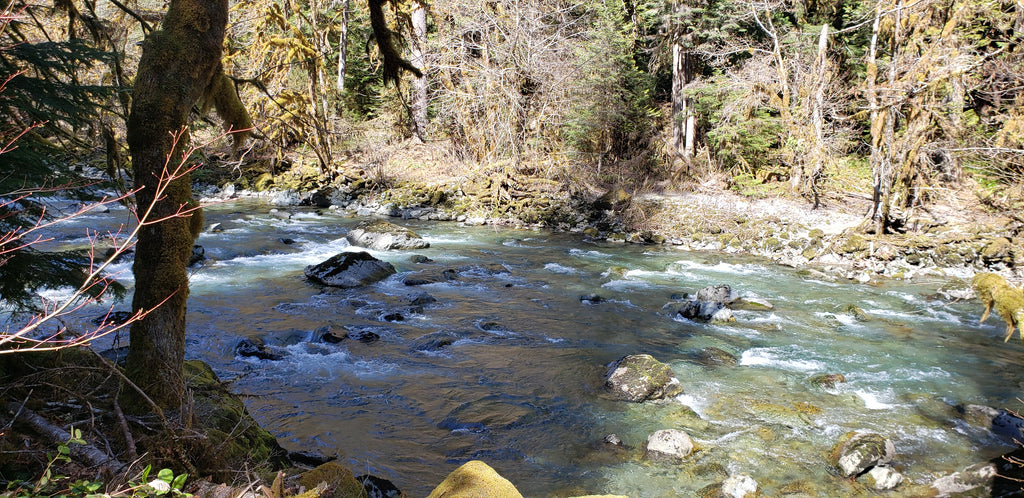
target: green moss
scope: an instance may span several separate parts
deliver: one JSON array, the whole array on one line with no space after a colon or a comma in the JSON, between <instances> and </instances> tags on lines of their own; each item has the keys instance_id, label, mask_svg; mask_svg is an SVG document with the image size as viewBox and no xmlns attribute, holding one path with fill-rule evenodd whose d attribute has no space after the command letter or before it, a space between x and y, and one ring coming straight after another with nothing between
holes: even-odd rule
<instances>
[{"instance_id":1,"label":"green moss","mask_svg":"<svg viewBox=\"0 0 1024 498\"><path fill-rule=\"evenodd\" d=\"M362 485L355 477L351 470L335 462L328 462L316 468L303 473L299 478L299 484L308 489L322 487L323 492L318 496L324 498L359 498L366 497L367 493Z\"/></svg>"},{"instance_id":2,"label":"green moss","mask_svg":"<svg viewBox=\"0 0 1024 498\"><path fill-rule=\"evenodd\" d=\"M197 360L184 362L184 370L187 386L192 391L194 428L205 436L195 454L200 460L196 466L221 472L254 465L282 466L285 462L285 453L272 435L260 427L250 415L239 397L227 390L209 365ZM220 478L228 479L232 476L225 475Z\"/></svg>"},{"instance_id":3,"label":"green moss","mask_svg":"<svg viewBox=\"0 0 1024 498\"><path fill-rule=\"evenodd\" d=\"M466 463L447 476L431 493L428 498L474 498L478 497L501 498L521 498L522 496L511 482L502 477L492 468L483 462L474 460Z\"/></svg>"}]
</instances>

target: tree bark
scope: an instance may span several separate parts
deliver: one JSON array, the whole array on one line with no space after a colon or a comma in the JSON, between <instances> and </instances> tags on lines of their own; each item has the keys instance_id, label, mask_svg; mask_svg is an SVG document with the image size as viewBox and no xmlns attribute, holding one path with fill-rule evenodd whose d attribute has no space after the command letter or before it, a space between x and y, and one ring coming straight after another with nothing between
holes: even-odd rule
<instances>
[{"instance_id":1,"label":"tree bark","mask_svg":"<svg viewBox=\"0 0 1024 498\"><path fill-rule=\"evenodd\" d=\"M689 99L684 92L686 84L692 79L692 72L690 60L691 56L679 43L673 43L672 48L673 59L672 90L672 122L673 144L678 155L688 161L693 155L695 120L690 104Z\"/></svg>"},{"instance_id":2,"label":"tree bark","mask_svg":"<svg viewBox=\"0 0 1024 498\"><path fill-rule=\"evenodd\" d=\"M139 231L133 268L136 285L132 310L153 310L132 325L126 375L162 408L172 408L181 405L184 391L183 366L186 329L185 318L188 289L187 265L197 233L203 224L199 210L187 215L176 214L196 205L192 197L190 176L185 174L171 181L166 180L183 163L182 150L189 141L187 122L190 111L214 76L220 72L221 53L227 20L227 0L171 0L162 29L151 33L145 40L133 91L132 107L127 126L127 139L133 162L137 206L140 215L151 207L150 222ZM154 197L161 184L165 189L160 197Z\"/></svg>"},{"instance_id":3,"label":"tree bark","mask_svg":"<svg viewBox=\"0 0 1024 498\"><path fill-rule=\"evenodd\" d=\"M421 68L425 67L425 52L427 44L427 38L426 7L422 1L417 0L414 4L411 14L412 34L411 53L410 62L414 65ZM415 135L424 140L426 136L428 101L426 74L422 74L414 77L412 84L411 111Z\"/></svg>"},{"instance_id":4,"label":"tree bark","mask_svg":"<svg viewBox=\"0 0 1024 498\"><path fill-rule=\"evenodd\" d=\"M343 0L342 5L341 17L339 31L338 66L336 87L339 94L343 93L345 89L345 81L347 66L347 52L348 34L349 12L349 0Z\"/></svg>"}]
</instances>

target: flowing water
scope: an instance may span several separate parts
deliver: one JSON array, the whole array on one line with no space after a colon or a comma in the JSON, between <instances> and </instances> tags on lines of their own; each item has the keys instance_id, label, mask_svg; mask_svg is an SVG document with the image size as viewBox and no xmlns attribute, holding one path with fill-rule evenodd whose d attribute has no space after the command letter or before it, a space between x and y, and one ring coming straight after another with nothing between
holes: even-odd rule
<instances>
[{"instance_id":1,"label":"flowing water","mask_svg":"<svg viewBox=\"0 0 1024 498\"><path fill-rule=\"evenodd\" d=\"M343 237L360 219L305 210L284 221L250 200L206 208L207 224L220 223L221 231L200 236L209 261L192 273L187 357L205 360L244 397L250 412L290 450L313 450L336 456L356 471L389 479L411 496L425 496L452 468L473 458L487 462L528 496L609 493L643 496L687 496L732 474L750 474L769 497L795 488L820 497L857 494L859 488L831 473L823 457L838 437L849 430L873 430L893 439L898 452L894 465L913 483L922 483L1009 450L997 437L954 418L952 405L971 403L1016 409L1021 388L1016 373L1024 348L1016 338L1004 345L998 316L978 326L981 305L975 300L957 302L931 297L940 286L968 287L954 277L870 285L816 279L764 261L682 251L670 247L591 243L577 235L409 220L401 222L430 241L429 249L372 253L396 266L399 274L366 288L343 290L306 283L302 269L350 248ZM631 353L647 353L672 366L686 392L667 402L635 404L609 398L602 385L607 363ZM712 325L676 319L662 309L674 296L724 282L744 296L761 296L776 305L771 312L738 311L736 324ZM701 450L681 463L650 463L638 457L649 433L666 427L687 430ZM460 267L459 280L416 287L402 284L411 271ZM278 361L236 357L235 348L243 338L258 338L285 357ZM698 360L708 347L723 349L738 358L737 365L705 366ZM324 326L336 335L380 336L375 342L343 341L334 345L314 340ZM808 380L821 373L842 373L847 381L826 389ZM73 227L122 221L123 211L86 217ZM628 449L614 450L598 443L614 432ZM418 309L409 303L424 291L437 300ZM851 304L864 310L871 320L859 321L847 309ZM594 304L579 300L583 294L598 294L607 300ZM414 254L430 257L434 263L412 263ZM81 235L71 232L61 242L81 242Z\"/></svg>"}]
</instances>

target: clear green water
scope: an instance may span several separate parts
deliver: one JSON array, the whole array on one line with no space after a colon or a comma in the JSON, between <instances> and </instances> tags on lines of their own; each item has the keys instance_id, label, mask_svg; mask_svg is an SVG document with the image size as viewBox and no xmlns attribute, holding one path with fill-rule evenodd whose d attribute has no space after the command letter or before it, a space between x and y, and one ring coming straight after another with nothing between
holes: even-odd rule
<instances>
[{"instance_id":1,"label":"clear green water","mask_svg":"<svg viewBox=\"0 0 1024 498\"><path fill-rule=\"evenodd\" d=\"M687 496L732 474L748 473L769 497L799 485L819 496L850 496L863 490L831 473L823 458L835 440L847 430L874 430L893 439L897 449L896 467L918 485L1011 449L992 435L952 418L950 406L967 402L1016 409L1021 388L1017 373L1024 348L1016 338L1004 345L998 316L979 327L980 304L930 298L940 286L967 287L955 278L867 285L804 279L794 270L760 261L660 247L587 243L579 235L400 220L433 244L414 253L432 257L434 265L411 264L412 252L373 253L398 267L399 275L373 286L352 290L323 289L305 282L302 269L348 248L342 237L359 219L306 212L288 222L267 215L269 208L246 202L207 208L207 223L221 223L224 231L199 238L211 260L191 276L189 357L206 360L245 397L250 410L288 449L337 454L357 472L388 478L411 496L424 496L453 468L473 458L486 461L528 496L611 493L635 496ZM608 398L602 386L606 363L631 353L648 353L671 365L686 390L681 397L661 403L632 404ZM763 297L776 305L773 312L737 312L737 323L719 326L676 320L661 309L672 296L724 282L743 295ZM702 449L680 464L651 464L638 457L648 433L669 427L687 430ZM480 268L463 272L459 281L416 287L403 286L402 277L416 270L448 266ZM286 355L280 362L237 358L233 348L245 337L259 337ZM314 330L325 325L335 333L372 331L381 337L378 342L311 343ZM695 357L707 347L722 348L740 359L736 366L705 367ZM417 350L421 336L446 331L459 339L438 351ZM815 387L807 379L818 373L842 373L848 381L830 389ZM612 452L597 443L607 434L616 433L631 451ZM418 313L409 312L409 301L423 291L438 299ZM873 319L862 323L843 310L850 304L864 309ZM596 305L581 303L579 296L595 292L608 300ZM495 274L482 268L497 262L509 271ZM405 320L391 323L381 317L399 311Z\"/></svg>"}]
</instances>

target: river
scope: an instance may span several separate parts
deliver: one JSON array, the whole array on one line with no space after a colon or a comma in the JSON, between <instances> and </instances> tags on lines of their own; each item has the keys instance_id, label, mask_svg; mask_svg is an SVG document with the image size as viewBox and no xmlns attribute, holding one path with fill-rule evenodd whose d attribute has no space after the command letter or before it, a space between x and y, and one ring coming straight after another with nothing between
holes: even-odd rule
<instances>
[{"instance_id":1,"label":"river","mask_svg":"<svg viewBox=\"0 0 1024 498\"><path fill-rule=\"evenodd\" d=\"M398 274L376 285L346 290L319 287L304 280L303 269L349 248L343 236L360 218L295 208L290 220L271 214L269 206L242 200L206 208L206 226L220 225L198 238L209 259L192 272L187 358L205 360L243 396L250 411L286 448L336 455L358 474L371 473L390 480L411 496L424 496L455 467L474 458L487 462L528 496L613 493L636 497L687 496L730 475L749 474L769 497L796 488L821 496L855 495L857 487L831 472L823 457L843 432L870 429L891 438L898 450L894 465L911 482L920 484L1012 449L996 437L953 416L953 405L973 403L1016 410L1021 389L1017 371L1024 349L1016 337L1004 345L1002 321L996 316L979 326L982 305L975 300L955 302L935 295L940 287L967 288L967 283L951 276L867 284L831 280L757 259L682 251L672 247L587 242L581 235L398 219L430 241L430 249L371 253L397 267ZM635 404L610 398L602 385L607 363L631 353L647 353L672 366L685 393L667 402ZM734 324L713 325L676 318L662 307L682 293L727 283L742 296L757 296L775 304L772 311L737 311ZM666 428L684 429L696 440L700 450L682 463L649 463L638 456L649 433ZM123 209L86 216L63 228L62 244L81 243L81 227L123 222ZM413 287L402 282L412 271L458 267L457 280ZM237 357L234 348L245 338L259 338L284 357L277 361ZM713 346L735 356L736 365L706 365L701 354ZM326 343L315 340L324 330L379 340ZM843 373L847 381L826 389L808 380L819 373ZM601 446L603 436L615 433L629 449L617 451ZM416 308L410 302L424 292L436 300ZM122 279L131 285L129 263L121 263ZM606 299L596 304L580 300L590 293ZM866 312L859 321L851 305ZM413 262L417 254L434 262ZM83 327L93 315L81 314Z\"/></svg>"}]
</instances>

